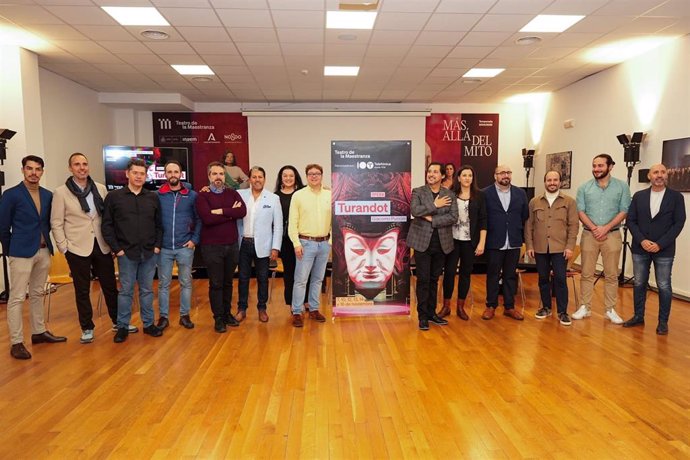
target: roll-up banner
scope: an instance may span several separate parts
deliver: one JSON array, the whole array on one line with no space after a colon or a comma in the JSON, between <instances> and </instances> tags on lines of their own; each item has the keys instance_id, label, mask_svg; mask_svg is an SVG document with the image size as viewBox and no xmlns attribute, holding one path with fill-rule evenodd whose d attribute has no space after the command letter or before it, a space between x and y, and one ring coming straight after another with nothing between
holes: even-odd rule
<instances>
[{"instance_id":1,"label":"roll-up banner","mask_svg":"<svg viewBox=\"0 0 690 460\"><path fill-rule=\"evenodd\" d=\"M410 290L409 253L406 242L409 225L411 190L411 141L332 141L332 206L333 210L332 261L332 280L333 316L389 314L409 314L409 294Z\"/></svg>"}]
</instances>

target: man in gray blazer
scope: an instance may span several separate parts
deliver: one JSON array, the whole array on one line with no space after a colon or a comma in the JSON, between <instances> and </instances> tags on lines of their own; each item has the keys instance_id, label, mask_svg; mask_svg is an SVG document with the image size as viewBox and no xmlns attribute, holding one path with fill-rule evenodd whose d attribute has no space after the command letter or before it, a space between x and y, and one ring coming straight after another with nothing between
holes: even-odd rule
<instances>
[{"instance_id":1,"label":"man in gray blazer","mask_svg":"<svg viewBox=\"0 0 690 460\"><path fill-rule=\"evenodd\" d=\"M428 165L426 172L427 185L413 189L411 204L411 213L413 217L407 239L407 245L413 249L416 263L417 280L416 284L417 302L417 308L420 330L429 330L429 322L439 325L446 325L447 321L439 317L436 312L437 289L438 279L443 271L445 255L451 253L454 247L452 232L452 227L458 219L457 201L448 189L441 187L442 167L441 163L433 162Z\"/></svg>"}]
</instances>

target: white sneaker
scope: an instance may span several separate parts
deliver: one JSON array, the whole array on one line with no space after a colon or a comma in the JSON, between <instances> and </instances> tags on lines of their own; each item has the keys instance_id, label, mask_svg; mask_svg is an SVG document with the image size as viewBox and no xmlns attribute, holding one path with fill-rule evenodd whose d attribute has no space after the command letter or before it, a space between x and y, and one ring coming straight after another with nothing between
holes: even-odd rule
<instances>
[{"instance_id":1,"label":"white sneaker","mask_svg":"<svg viewBox=\"0 0 690 460\"><path fill-rule=\"evenodd\" d=\"M621 324L624 322L622 318L618 315L614 308L606 312L606 317L614 324Z\"/></svg>"},{"instance_id":2,"label":"white sneaker","mask_svg":"<svg viewBox=\"0 0 690 460\"><path fill-rule=\"evenodd\" d=\"M135 326L130 324L129 326L128 324L128 333L132 334L135 333L136 333L140 330ZM113 323L111 331L113 332L117 332L118 328L118 327L116 323Z\"/></svg>"},{"instance_id":3,"label":"white sneaker","mask_svg":"<svg viewBox=\"0 0 690 460\"><path fill-rule=\"evenodd\" d=\"M80 340L80 343L85 344L90 343L94 341L94 330L83 330L82 333Z\"/></svg>"},{"instance_id":4,"label":"white sneaker","mask_svg":"<svg viewBox=\"0 0 690 460\"><path fill-rule=\"evenodd\" d=\"M591 312L589 308L586 307L586 305L581 305L577 311L571 315L571 318L577 320L583 319L583 318L591 316Z\"/></svg>"}]
</instances>

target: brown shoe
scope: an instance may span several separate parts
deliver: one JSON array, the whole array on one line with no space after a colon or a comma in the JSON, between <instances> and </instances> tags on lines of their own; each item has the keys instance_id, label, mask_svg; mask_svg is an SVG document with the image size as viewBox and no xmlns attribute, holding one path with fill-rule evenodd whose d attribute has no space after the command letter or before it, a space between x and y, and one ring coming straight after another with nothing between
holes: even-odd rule
<instances>
[{"instance_id":1,"label":"brown shoe","mask_svg":"<svg viewBox=\"0 0 690 460\"><path fill-rule=\"evenodd\" d=\"M242 322L245 318L246 320L246 310L244 309L238 309L236 316L235 314L235 318L238 322Z\"/></svg>"},{"instance_id":2,"label":"brown shoe","mask_svg":"<svg viewBox=\"0 0 690 460\"><path fill-rule=\"evenodd\" d=\"M519 321L525 320L524 319L523 315L518 312L513 308L509 309L505 309L503 315Z\"/></svg>"},{"instance_id":3,"label":"brown shoe","mask_svg":"<svg viewBox=\"0 0 690 460\"><path fill-rule=\"evenodd\" d=\"M30 353L25 347L23 343L12 344L10 353L13 358L23 360L27 360L32 358Z\"/></svg>"},{"instance_id":4,"label":"brown shoe","mask_svg":"<svg viewBox=\"0 0 690 460\"><path fill-rule=\"evenodd\" d=\"M487 307L482 315L482 319L485 320L491 320L495 315L495 307Z\"/></svg>"},{"instance_id":5,"label":"brown shoe","mask_svg":"<svg viewBox=\"0 0 690 460\"><path fill-rule=\"evenodd\" d=\"M325 322L326 318L317 310L313 310L309 312L309 318L316 321L321 322Z\"/></svg>"},{"instance_id":6,"label":"brown shoe","mask_svg":"<svg viewBox=\"0 0 690 460\"><path fill-rule=\"evenodd\" d=\"M469 317L464 308L465 300L466 299L459 299L458 297L456 307L456 314L461 320L468 321Z\"/></svg>"},{"instance_id":7,"label":"brown shoe","mask_svg":"<svg viewBox=\"0 0 690 460\"><path fill-rule=\"evenodd\" d=\"M258 314L260 323L261 322L268 322L269 318L265 309L260 309Z\"/></svg>"},{"instance_id":8,"label":"brown shoe","mask_svg":"<svg viewBox=\"0 0 690 460\"><path fill-rule=\"evenodd\" d=\"M437 314L439 317L443 318L450 315L450 299L444 299L443 301L443 305L441 309Z\"/></svg>"},{"instance_id":9,"label":"brown shoe","mask_svg":"<svg viewBox=\"0 0 690 460\"><path fill-rule=\"evenodd\" d=\"M303 327L303 322L302 315L300 314L293 314L292 317L292 325L299 328Z\"/></svg>"}]
</instances>

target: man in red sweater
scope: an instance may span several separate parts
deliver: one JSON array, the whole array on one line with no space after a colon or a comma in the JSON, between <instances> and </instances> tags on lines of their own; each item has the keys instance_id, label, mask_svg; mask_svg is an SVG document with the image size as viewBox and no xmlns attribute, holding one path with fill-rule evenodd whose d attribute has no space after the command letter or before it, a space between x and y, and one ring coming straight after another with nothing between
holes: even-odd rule
<instances>
[{"instance_id":1,"label":"man in red sweater","mask_svg":"<svg viewBox=\"0 0 690 460\"><path fill-rule=\"evenodd\" d=\"M209 181L209 191L199 193L196 202L197 211L202 222L202 226L200 243L202 256L206 265L209 279L209 298L215 323L215 332L224 333L227 325L238 327L239 323L231 313L233 278L238 261L238 234L236 221L243 218L246 214L246 207L240 196L235 190L225 187L224 168L220 162L213 162L208 165L207 170Z\"/></svg>"}]
</instances>

